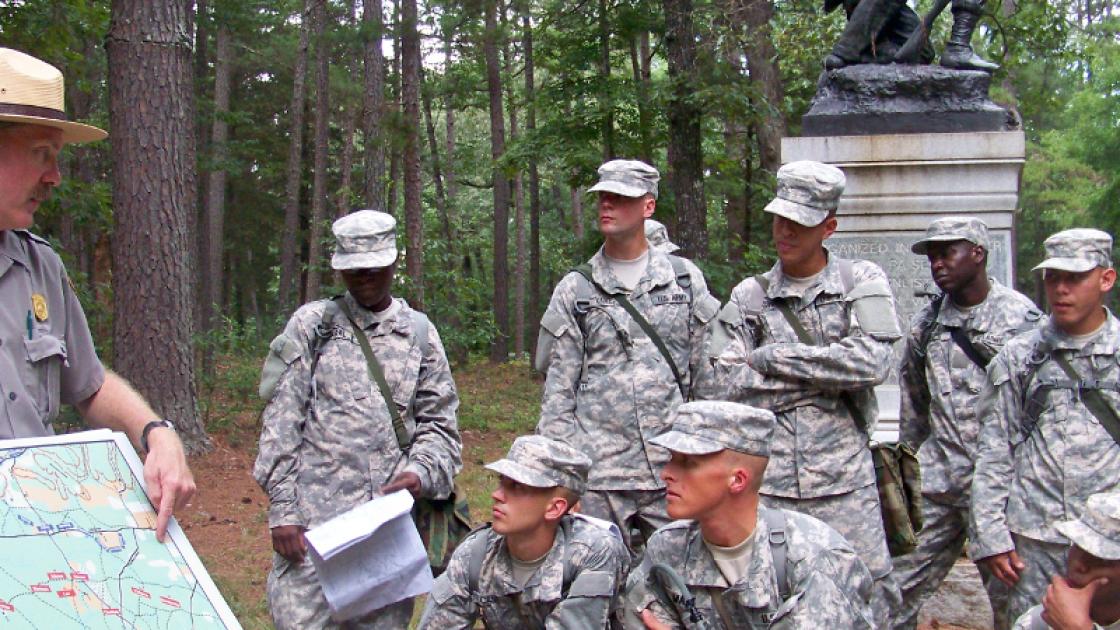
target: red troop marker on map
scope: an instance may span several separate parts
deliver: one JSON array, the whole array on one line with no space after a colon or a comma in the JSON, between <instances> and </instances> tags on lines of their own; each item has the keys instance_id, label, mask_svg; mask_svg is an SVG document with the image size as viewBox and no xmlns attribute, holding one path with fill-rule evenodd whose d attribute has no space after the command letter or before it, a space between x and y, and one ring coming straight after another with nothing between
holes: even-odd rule
<instances>
[{"instance_id":1,"label":"red troop marker on map","mask_svg":"<svg viewBox=\"0 0 1120 630\"><path fill-rule=\"evenodd\" d=\"M102 613L107 616L121 616L121 612L119 608L103 608Z\"/></svg>"},{"instance_id":2,"label":"red troop marker on map","mask_svg":"<svg viewBox=\"0 0 1120 630\"><path fill-rule=\"evenodd\" d=\"M64 580L68 577L65 572L48 572L47 576L49 580Z\"/></svg>"},{"instance_id":3,"label":"red troop marker on map","mask_svg":"<svg viewBox=\"0 0 1120 630\"><path fill-rule=\"evenodd\" d=\"M181 607L180 606L180 602L176 600L166 596L161 596L160 599L161 603L165 604L165 605L177 608Z\"/></svg>"},{"instance_id":4,"label":"red troop marker on map","mask_svg":"<svg viewBox=\"0 0 1120 630\"><path fill-rule=\"evenodd\" d=\"M149 599L152 597L148 592L141 589L137 587L131 587L131 591L135 594L142 597Z\"/></svg>"},{"instance_id":5,"label":"red troop marker on map","mask_svg":"<svg viewBox=\"0 0 1120 630\"><path fill-rule=\"evenodd\" d=\"M79 572L72 572L70 575L71 580L76 581L88 581L89 577L88 574Z\"/></svg>"},{"instance_id":6,"label":"red troop marker on map","mask_svg":"<svg viewBox=\"0 0 1120 630\"><path fill-rule=\"evenodd\" d=\"M32 584L30 586L31 592L35 593L36 592L51 592L52 590L49 585L45 584Z\"/></svg>"},{"instance_id":7,"label":"red troop marker on map","mask_svg":"<svg viewBox=\"0 0 1120 630\"><path fill-rule=\"evenodd\" d=\"M0 600L0 611L7 612L14 612L15 609L13 605L7 602Z\"/></svg>"},{"instance_id":8,"label":"red troop marker on map","mask_svg":"<svg viewBox=\"0 0 1120 630\"><path fill-rule=\"evenodd\" d=\"M57 592L57 596L60 598L75 597L77 592L71 589L63 589Z\"/></svg>"}]
</instances>

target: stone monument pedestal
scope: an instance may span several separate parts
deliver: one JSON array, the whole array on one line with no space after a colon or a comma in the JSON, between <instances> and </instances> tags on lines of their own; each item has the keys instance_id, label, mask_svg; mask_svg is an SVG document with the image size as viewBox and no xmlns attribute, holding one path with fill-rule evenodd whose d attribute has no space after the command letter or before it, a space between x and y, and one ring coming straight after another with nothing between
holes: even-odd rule
<instances>
[{"instance_id":1,"label":"stone monument pedestal","mask_svg":"<svg viewBox=\"0 0 1120 630\"><path fill-rule=\"evenodd\" d=\"M816 160L837 166L846 173L847 185L838 210L839 228L825 244L833 254L843 257L871 260L881 266L889 277L904 325L929 298L914 293L937 288L932 284L927 258L910 253L910 245L921 237L930 221L946 215L967 215L982 218L990 227L993 249L989 254L988 274L1011 287L1014 265L1014 237L1013 216L1017 206L1021 172L1025 157L1025 137L1022 131L992 131L965 133L917 133L786 138L782 142L782 163L800 160ZM902 349L901 341L896 347L894 368L890 381L877 389L881 417L875 438L884 441L896 441L899 410L897 367Z\"/></svg>"}]
</instances>

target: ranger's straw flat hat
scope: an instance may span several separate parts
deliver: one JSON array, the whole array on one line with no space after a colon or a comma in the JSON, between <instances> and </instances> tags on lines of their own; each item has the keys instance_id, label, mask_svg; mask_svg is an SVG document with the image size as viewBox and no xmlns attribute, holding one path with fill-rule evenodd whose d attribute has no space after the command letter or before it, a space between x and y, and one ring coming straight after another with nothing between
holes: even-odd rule
<instances>
[{"instance_id":1,"label":"ranger's straw flat hat","mask_svg":"<svg viewBox=\"0 0 1120 630\"><path fill-rule=\"evenodd\" d=\"M107 132L96 127L67 120L64 108L64 81L62 73L55 67L34 57L10 48L0 48L0 121L48 126L62 130L64 143L77 143L101 140L107 137Z\"/></svg>"}]
</instances>

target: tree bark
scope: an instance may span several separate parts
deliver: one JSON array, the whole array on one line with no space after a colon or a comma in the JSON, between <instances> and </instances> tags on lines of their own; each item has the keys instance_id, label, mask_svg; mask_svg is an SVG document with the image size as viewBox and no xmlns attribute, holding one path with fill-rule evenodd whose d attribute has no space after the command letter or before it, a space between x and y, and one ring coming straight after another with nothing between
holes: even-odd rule
<instances>
[{"instance_id":1,"label":"tree bark","mask_svg":"<svg viewBox=\"0 0 1120 630\"><path fill-rule=\"evenodd\" d=\"M311 25L312 7L316 0L305 0L301 17L300 34L293 77L292 97L289 109L291 120L287 175L284 232L281 242L278 299L281 313L289 313L294 309L297 296L299 256L300 198L301 185L304 113L306 90L305 86Z\"/></svg>"},{"instance_id":2,"label":"tree bark","mask_svg":"<svg viewBox=\"0 0 1120 630\"><path fill-rule=\"evenodd\" d=\"M491 344L490 361L495 362L504 362L508 359L509 345L508 228L510 193L508 180L498 164L505 153L505 130L501 68L499 58L500 45L497 18L498 0L487 0L485 10L484 52L489 100L490 134L494 212L493 274L494 288L493 311L496 325L495 338Z\"/></svg>"},{"instance_id":3,"label":"tree bark","mask_svg":"<svg viewBox=\"0 0 1120 630\"><path fill-rule=\"evenodd\" d=\"M694 260L707 257L708 237L703 181L702 124L702 111L694 99L697 68L695 31L693 21L691 0L663 0L666 23L666 44L668 63L668 73L672 86L668 107L669 135L667 154L669 166L669 182L676 206L676 231L683 255Z\"/></svg>"},{"instance_id":4,"label":"tree bark","mask_svg":"<svg viewBox=\"0 0 1120 630\"><path fill-rule=\"evenodd\" d=\"M228 158L228 125L226 118L230 109L231 62L231 34L227 25L220 25L216 32L215 51L214 115L211 133L212 160L213 166L209 174L208 193L206 208L206 275L202 276L206 290L202 307L204 330L211 330L215 327L222 304L223 269L222 260L227 172L225 162Z\"/></svg>"},{"instance_id":5,"label":"tree bark","mask_svg":"<svg viewBox=\"0 0 1120 630\"><path fill-rule=\"evenodd\" d=\"M385 176L386 164L384 131L383 124L385 113L385 62L381 45L384 31L381 0L363 0L363 17L365 112L363 129L365 170L364 197L368 208L385 211Z\"/></svg>"},{"instance_id":6,"label":"tree bark","mask_svg":"<svg viewBox=\"0 0 1120 630\"><path fill-rule=\"evenodd\" d=\"M762 121L756 125L759 144L760 165L767 172L776 173L781 164L781 139L786 135L787 127L783 111L784 91L778 64L778 55L774 44L770 25L774 9L772 0L746 0L743 4L743 13L746 38L744 49L747 59L747 68L751 82L755 84L764 100L757 108L763 112Z\"/></svg>"},{"instance_id":7,"label":"tree bark","mask_svg":"<svg viewBox=\"0 0 1120 630\"><path fill-rule=\"evenodd\" d=\"M403 157L404 177L404 207L407 247L405 259L406 271L412 283L412 305L419 310L424 310L423 241L423 213L421 205L421 169L419 144L420 112L420 76L421 56L419 36L417 28L417 0L401 0L401 46L400 53L402 57L401 94L405 128Z\"/></svg>"},{"instance_id":8,"label":"tree bark","mask_svg":"<svg viewBox=\"0 0 1120 630\"><path fill-rule=\"evenodd\" d=\"M114 262L114 368L148 399L155 411L175 425L189 453L207 452L211 445L198 416L192 345L191 279L193 258L188 222L196 207L194 92L189 0L112 0L107 45L109 76L110 127L115 131L112 145L114 222L113 254Z\"/></svg>"},{"instance_id":9,"label":"tree bark","mask_svg":"<svg viewBox=\"0 0 1120 630\"><path fill-rule=\"evenodd\" d=\"M603 147L603 160L607 161L615 157L613 129L613 105L610 93L610 24L607 0L599 0L598 11L599 64L601 128Z\"/></svg>"},{"instance_id":10,"label":"tree bark","mask_svg":"<svg viewBox=\"0 0 1120 630\"><path fill-rule=\"evenodd\" d=\"M513 312L512 333L514 354L520 356L525 350L525 277L526 260L522 176L519 167L511 180L514 215L514 266L515 272L513 276ZM512 80L508 80L505 85L508 108L509 130L509 141L515 144L519 136L518 111ZM506 76L512 79L514 74L510 40L506 39L503 44L504 63ZM507 21L506 10L502 8L501 23L503 33L508 32L509 25Z\"/></svg>"},{"instance_id":11,"label":"tree bark","mask_svg":"<svg viewBox=\"0 0 1120 630\"><path fill-rule=\"evenodd\" d=\"M536 336L531 332L537 328L541 315L540 311L542 300L541 290L540 247L540 196L537 160L529 160L529 211L530 225L528 249L530 270L529 279L529 306L527 316L530 333L528 337L530 355L536 354ZM535 86L533 47L533 32L528 5L522 18L523 32L523 50L525 64L526 129L530 137L534 135L536 127Z\"/></svg>"},{"instance_id":12,"label":"tree bark","mask_svg":"<svg viewBox=\"0 0 1120 630\"><path fill-rule=\"evenodd\" d=\"M308 301L319 299L321 288L322 244L328 192L327 183L329 124L330 120L329 83L330 44L325 35L325 23L327 19L327 0L316 0L313 17L313 26L316 43L316 104L314 116L314 148L312 193L308 235L308 252L305 296Z\"/></svg>"},{"instance_id":13,"label":"tree bark","mask_svg":"<svg viewBox=\"0 0 1120 630\"><path fill-rule=\"evenodd\" d=\"M208 178L203 176L199 159L210 152L209 143L213 125L208 128L204 115L197 115L196 120L196 168L198 186L197 203L189 229L197 262L195 276L192 280L192 292L193 298L192 315L196 330L208 330L208 316L205 307L209 299L205 289L209 276L209 250L207 222ZM197 0L195 8L195 50L194 63L195 67L196 103L206 97L206 79L209 75L209 39L210 12L208 0Z\"/></svg>"},{"instance_id":14,"label":"tree bark","mask_svg":"<svg viewBox=\"0 0 1120 630\"><path fill-rule=\"evenodd\" d=\"M649 85L650 81L649 52L649 35L647 31L642 31L639 35L629 41L630 47L631 64L637 99L636 105L638 112L639 142L639 159L652 165L652 144L651 117L649 103Z\"/></svg>"}]
</instances>

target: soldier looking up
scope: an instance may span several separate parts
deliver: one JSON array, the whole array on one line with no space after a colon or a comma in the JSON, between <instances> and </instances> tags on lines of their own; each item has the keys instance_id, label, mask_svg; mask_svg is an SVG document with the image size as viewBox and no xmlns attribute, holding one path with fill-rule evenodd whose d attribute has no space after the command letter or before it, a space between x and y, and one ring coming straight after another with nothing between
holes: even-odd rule
<instances>
[{"instance_id":1,"label":"soldier looking up","mask_svg":"<svg viewBox=\"0 0 1120 630\"><path fill-rule=\"evenodd\" d=\"M901 401L900 442L918 453L922 476L922 528L917 549L893 560L902 592L903 604L892 625L896 628L915 628L922 602L935 592L961 554L968 533L970 489L980 426L977 410L980 392L986 380L986 366L1012 336L1038 326L1042 315L1030 299L989 277L986 270L991 244L986 223L972 217L947 217L931 221L924 238L912 245L913 253L927 256L934 281L944 293L923 308L912 318L899 375ZM980 572L994 610L997 630L1005 630L1010 622L1003 615L1007 587L981 565Z\"/></svg>"},{"instance_id":2,"label":"soldier looking up","mask_svg":"<svg viewBox=\"0 0 1120 630\"><path fill-rule=\"evenodd\" d=\"M1070 229L1050 236L1044 243L1047 258L1034 268L1043 272L1043 284L1051 310L1049 324L1011 339L991 363L980 403L981 432L972 490L970 555L1010 587L1006 617L1013 620L1041 600L1052 577L1066 574L1069 540L1055 524L1084 517L1088 496L1120 486L1120 423L1115 412L1120 401L1120 323L1103 304L1117 279L1111 260L1112 237L1096 229Z\"/></svg>"}]
</instances>

